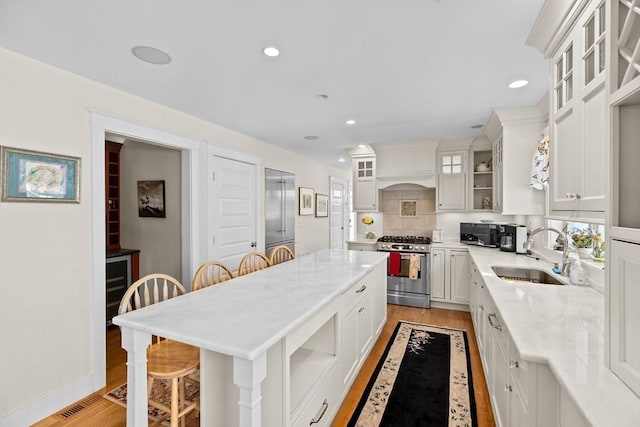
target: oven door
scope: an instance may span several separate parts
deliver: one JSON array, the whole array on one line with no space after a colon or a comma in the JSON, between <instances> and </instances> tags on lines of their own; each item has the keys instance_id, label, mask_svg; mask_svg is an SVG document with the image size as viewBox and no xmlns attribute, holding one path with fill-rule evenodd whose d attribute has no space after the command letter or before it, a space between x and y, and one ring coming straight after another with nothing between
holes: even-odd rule
<instances>
[{"instance_id":1,"label":"oven door","mask_svg":"<svg viewBox=\"0 0 640 427\"><path fill-rule=\"evenodd\" d=\"M429 256L425 253L400 253L400 262L399 275L389 275L389 267L390 259L387 260L387 290L394 292L425 294L429 294ZM409 276L411 255L419 255L420 263L420 268L417 274L417 278L412 280Z\"/></svg>"}]
</instances>

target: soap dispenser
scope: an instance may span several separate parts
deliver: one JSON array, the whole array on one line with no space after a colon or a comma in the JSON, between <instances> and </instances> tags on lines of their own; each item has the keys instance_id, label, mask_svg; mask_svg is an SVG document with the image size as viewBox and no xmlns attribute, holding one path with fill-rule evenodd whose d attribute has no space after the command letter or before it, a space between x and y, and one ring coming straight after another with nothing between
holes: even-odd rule
<instances>
[{"instance_id":1,"label":"soap dispenser","mask_svg":"<svg viewBox=\"0 0 640 427\"><path fill-rule=\"evenodd\" d=\"M585 283L584 270L579 259L574 259L570 266L570 280L571 284L578 285L584 285Z\"/></svg>"}]
</instances>

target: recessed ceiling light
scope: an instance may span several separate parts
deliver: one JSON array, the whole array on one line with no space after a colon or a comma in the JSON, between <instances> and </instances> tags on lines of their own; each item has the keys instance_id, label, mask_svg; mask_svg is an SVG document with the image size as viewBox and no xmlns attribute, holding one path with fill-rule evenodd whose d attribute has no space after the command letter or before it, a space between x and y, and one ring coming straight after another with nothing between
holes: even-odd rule
<instances>
[{"instance_id":1,"label":"recessed ceiling light","mask_svg":"<svg viewBox=\"0 0 640 427\"><path fill-rule=\"evenodd\" d=\"M338 162L345 162L345 159L344 158L340 158L339 157Z\"/></svg>"},{"instance_id":2,"label":"recessed ceiling light","mask_svg":"<svg viewBox=\"0 0 640 427\"><path fill-rule=\"evenodd\" d=\"M304 139L307 140L314 141L319 139L319 137L314 135L307 135L309 136L304 136Z\"/></svg>"},{"instance_id":3,"label":"recessed ceiling light","mask_svg":"<svg viewBox=\"0 0 640 427\"><path fill-rule=\"evenodd\" d=\"M360 148L364 148L367 146L364 144L360 144L356 147Z\"/></svg>"},{"instance_id":4,"label":"recessed ceiling light","mask_svg":"<svg viewBox=\"0 0 640 427\"><path fill-rule=\"evenodd\" d=\"M526 86L528 83L528 81L526 80L517 80L512 82L508 85L509 87L510 88L518 88Z\"/></svg>"},{"instance_id":5,"label":"recessed ceiling light","mask_svg":"<svg viewBox=\"0 0 640 427\"><path fill-rule=\"evenodd\" d=\"M355 120L351 119L350 119L346 121L346 124L349 125L353 125L357 122Z\"/></svg>"},{"instance_id":6,"label":"recessed ceiling light","mask_svg":"<svg viewBox=\"0 0 640 427\"><path fill-rule=\"evenodd\" d=\"M170 63L172 59L169 54L159 49L147 46L134 46L131 50L132 54L139 59L145 62L158 65L162 65Z\"/></svg>"},{"instance_id":7,"label":"recessed ceiling light","mask_svg":"<svg viewBox=\"0 0 640 427\"><path fill-rule=\"evenodd\" d=\"M476 124L471 126L472 129L477 129L482 128L485 126L481 124Z\"/></svg>"},{"instance_id":8,"label":"recessed ceiling light","mask_svg":"<svg viewBox=\"0 0 640 427\"><path fill-rule=\"evenodd\" d=\"M316 99L320 100L324 100L328 99L328 95L324 94L318 94L317 96L316 94Z\"/></svg>"},{"instance_id":9,"label":"recessed ceiling light","mask_svg":"<svg viewBox=\"0 0 640 427\"><path fill-rule=\"evenodd\" d=\"M269 47L265 47L263 50L264 55L268 56L269 57L275 57L279 56L280 52L276 47L270 46Z\"/></svg>"}]
</instances>

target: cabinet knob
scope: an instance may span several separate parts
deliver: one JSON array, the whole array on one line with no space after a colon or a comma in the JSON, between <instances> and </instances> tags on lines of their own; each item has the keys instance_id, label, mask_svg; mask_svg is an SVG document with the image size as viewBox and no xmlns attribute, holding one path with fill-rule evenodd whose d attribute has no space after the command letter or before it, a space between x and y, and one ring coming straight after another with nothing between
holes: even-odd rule
<instances>
[{"instance_id":1,"label":"cabinet knob","mask_svg":"<svg viewBox=\"0 0 640 427\"><path fill-rule=\"evenodd\" d=\"M507 392L512 392L512 386L511 386L507 384L504 385L504 390Z\"/></svg>"},{"instance_id":2,"label":"cabinet knob","mask_svg":"<svg viewBox=\"0 0 640 427\"><path fill-rule=\"evenodd\" d=\"M519 362L515 360L510 360L509 365L510 368L519 368Z\"/></svg>"}]
</instances>

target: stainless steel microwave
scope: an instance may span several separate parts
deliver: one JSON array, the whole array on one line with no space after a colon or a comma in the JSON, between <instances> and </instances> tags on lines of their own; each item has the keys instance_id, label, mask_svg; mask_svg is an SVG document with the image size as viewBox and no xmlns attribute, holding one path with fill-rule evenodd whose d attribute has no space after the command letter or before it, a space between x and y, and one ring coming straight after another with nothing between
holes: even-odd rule
<instances>
[{"instance_id":1,"label":"stainless steel microwave","mask_svg":"<svg viewBox=\"0 0 640 427\"><path fill-rule=\"evenodd\" d=\"M500 243L500 237L499 224L487 223L460 223L460 242L465 244L492 247L499 247Z\"/></svg>"}]
</instances>

